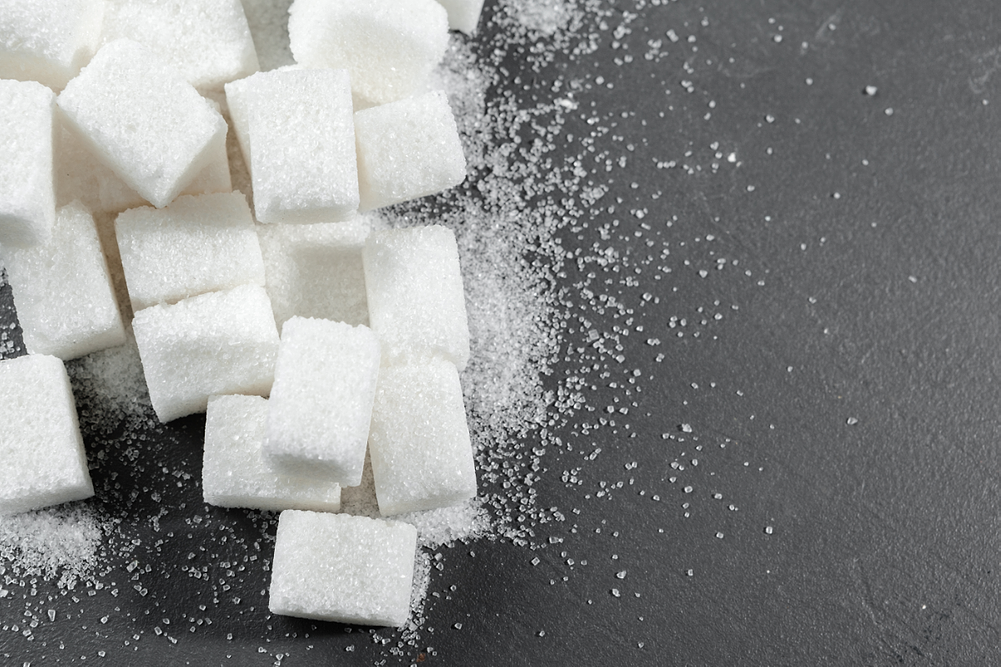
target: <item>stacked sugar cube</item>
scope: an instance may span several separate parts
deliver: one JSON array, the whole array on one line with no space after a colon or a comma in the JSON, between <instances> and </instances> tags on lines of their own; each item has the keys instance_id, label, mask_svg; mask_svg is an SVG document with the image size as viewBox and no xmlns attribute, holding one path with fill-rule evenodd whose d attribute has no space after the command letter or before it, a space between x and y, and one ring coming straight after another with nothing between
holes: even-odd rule
<instances>
[{"instance_id":1,"label":"stacked sugar cube","mask_svg":"<svg viewBox=\"0 0 1001 667\"><path fill-rule=\"evenodd\" d=\"M476 495L476 484L458 374L469 359L469 338L455 238L447 228L382 229L378 218L360 213L439 192L464 181L465 164L454 118L443 92L428 90L428 76L446 51L449 28L473 32L483 0L296 0L290 8L288 48L297 64L261 73L247 18L239 0L165 0L154 7L138 0L28 0L0 5L0 142L7 157L0 165L0 256L9 275L29 357L0 363L0 393L22 411L0 421L0 445L5 472L22 480L0 496L0 512L22 511L93 494L62 361L126 342L130 327L140 353L152 404L161 422L207 411L203 487L206 503L283 511L277 537L271 607L277 613L348 622L400 625L407 620L416 534L409 524L338 515L341 487L358 485L368 451L380 510L385 517L458 504ZM249 172L252 200L233 190L226 144L230 123ZM127 286L131 322L124 322L111 284L115 270ZM39 442L57 443L51 465L39 472Z\"/></svg>"}]
</instances>

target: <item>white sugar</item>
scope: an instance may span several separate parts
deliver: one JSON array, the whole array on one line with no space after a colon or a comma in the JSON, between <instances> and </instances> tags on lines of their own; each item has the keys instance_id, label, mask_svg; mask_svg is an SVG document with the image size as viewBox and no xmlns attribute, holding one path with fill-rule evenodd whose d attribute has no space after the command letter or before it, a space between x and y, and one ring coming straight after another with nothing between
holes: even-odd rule
<instances>
[{"instance_id":1,"label":"white sugar","mask_svg":"<svg viewBox=\"0 0 1001 667\"><path fill-rule=\"evenodd\" d=\"M128 38L146 46L192 85L201 90L217 89L227 82L250 75L258 69L258 61L247 20L239 0L168 0L157 2L138 0L107 0L101 42L108 43L120 38Z\"/></svg>"},{"instance_id":2,"label":"white sugar","mask_svg":"<svg viewBox=\"0 0 1001 667\"><path fill-rule=\"evenodd\" d=\"M466 164L456 124L445 94L440 91L433 92L357 112L354 117L358 151L358 174L361 197L360 210L366 211L441 192L462 182L466 175Z\"/></svg>"},{"instance_id":3,"label":"white sugar","mask_svg":"<svg viewBox=\"0 0 1001 667\"><path fill-rule=\"evenodd\" d=\"M30 248L0 248L0 254L6 266L27 350L32 353L51 354L67 360L125 343L125 331L114 293L105 257L102 251L94 219L82 205L75 203L59 209L50 241Z\"/></svg>"},{"instance_id":4,"label":"white sugar","mask_svg":"<svg viewBox=\"0 0 1001 667\"><path fill-rule=\"evenodd\" d=\"M297 63L306 67L344 69L349 70L356 108L385 104L421 92L431 72L444 55L448 40L448 24L447 11L433 0L342 0L338 2L326 2L322 0L297 0L291 5L288 26L291 50Z\"/></svg>"},{"instance_id":5,"label":"white sugar","mask_svg":"<svg viewBox=\"0 0 1001 667\"><path fill-rule=\"evenodd\" d=\"M121 39L104 46L80 75L70 82L56 100L70 127L96 156L142 196L157 207L166 206L208 164L220 145L225 143L226 125L219 113L186 82L149 50L131 40Z\"/></svg>"},{"instance_id":6,"label":"white sugar","mask_svg":"<svg viewBox=\"0 0 1001 667\"><path fill-rule=\"evenodd\" d=\"M309 225L259 225L257 229L265 265L266 285L279 331L286 320L293 316L320 318L356 325L369 323L362 254L362 250L373 223L373 215L366 215L344 223L321 223Z\"/></svg>"},{"instance_id":7,"label":"white sugar","mask_svg":"<svg viewBox=\"0 0 1001 667\"><path fill-rule=\"evenodd\" d=\"M53 139L54 135L53 94L49 89L37 83L0 80L0 109L4 110L0 118L0 152L4 156L0 163L0 244L18 247L28 247L48 240L55 215L55 204L53 178Z\"/></svg>"},{"instance_id":8,"label":"white sugar","mask_svg":"<svg viewBox=\"0 0 1001 667\"><path fill-rule=\"evenodd\" d=\"M56 90L63 88L91 58L97 49L104 10L104 0L65 0L58 2L43 0L20 0L16 2L5 2L0 10L0 78L38 81Z\"/></svg>"},{"instance_id":9,"label":"white sugar","mask_svg":"<svg viewBox=\"0 0 1001 667\"><path fill-rule=\"evenodd\" d=\"M265 277L263 260L252 216L244 196L240 193L181 196L162 210L149 207L131 209L120 214L115 223L117 240L133 309L137 311L158 303L171 303L206 292L226 289L245 284L264 285Z\"/></svg>"}]
</instances>

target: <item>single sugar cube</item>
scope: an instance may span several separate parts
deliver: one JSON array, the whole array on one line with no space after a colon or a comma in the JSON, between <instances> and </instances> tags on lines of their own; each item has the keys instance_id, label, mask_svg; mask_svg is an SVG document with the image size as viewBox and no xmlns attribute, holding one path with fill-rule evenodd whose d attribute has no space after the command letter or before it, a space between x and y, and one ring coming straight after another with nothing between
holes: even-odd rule
<instances>
[{"instance_id":1,"label":"single sugar cube","mask_svg":"<svg viewBox=\"0 0 1001 667\"><path fill-rule=\"evenodd\" d=\"M276 537L270 589L269 609L272 613L312 619L366 625L401 627L408 622L417 534L416 529L408 523L357 516L288 510L280 514Z\"/></svg>"},{"instance_id":2,"label":"single sugar cube","mask_svg":"<svg viewBox=\"0 0 1001 667\"><path fill-rule=\"evenodd\" d=\"M352 325L369 324L362 253L372 223L368 217L361 217L349 222L306 225L260 225L257 229L265 265L266 289L271 300L279 333L287 320L295 315L344 322Z\"/></svg>"},{"instance_id":3,"label":"single sugar cube","mask_svg":"<svg viewBox=\"0 0 1001 667\"><path fill-rule=\"evenodd\" d=\"M279 340L268 298L263 288L255 285L243 285L229 290L209 293L183 300L173 305L158 305L139 311L133 319L133 328L153 408L162 423L194 413L205 411L209 397L218 394L246 394L267 395L271 389Z\"/></svg>"},{"instance_id":4,"label":"single sugar cube","mask_svg":"<svg viewBox=\"0 0 1001 667\"><path fill-rule=\"evenodd\" d=\"M340 510L340 487L335 483L316 478L282 474L271 469L263 458L262 447L265 438L268 401L260 396L229 395L211 397L207 404L202 475L204 502L223 507L239 507L275 511L290 509L336 512Z\"/></svg>"},{"instance_id":5,"label":"single sugar cube","mask_svg":"<svg viewBox=\"0 0 1001 667\"><path fill-rule=\"evenodd\" d=\"M23 512L65 502L87 498L94 495L71 386L62 361L55 357L43 355L29 355L0 361L0 479L0 513Z\"/></svg>"},{"instance_id":6,"label":"single sugar cube","mask_svg":"<svg viewBox=\"0 0 1001 667\"><path fill-rule=\"evenodd\" d=\"M444 8L433 0L295 0L289 11L288 30L291 50L297 63L306 67L344 69L349 70L356 109L378 105L401 99L422 90L431 72L444 56L448 42L448 16Z\"/></svg>"},{"instance_id":7,"label":"single sugar cube","mask_svg":"<svg viewBox=\"0 0 1001 667\"><path fill-rule=\"evenodd\" d=\"M146 48L128 39L120 39L103 46L87 67L67 85L56 101L71 129L80 137L91 151L126 183L154 206L163 207L176 197L211 161L225 141L227 126L219 112L189 84Z\"/></svg>"},{"instance_id":8,"label":"single sugar cube","mask_svg":"<svg viewBox=\"0 0 1001 667\"><path fill-rule=\"evenodd\" d=\"M348 75L345 70L283 69L259 74L226 85L227 101L244 157L251 175L255 215L259 222L309 223L338 221L350 217L358 207L359 199L353 113Z\"/></svg>"},{"instance_id":9,"label":"single sugar cube","mask_svg":"<svg viewBox=\"0 0 1001 667\"><path fill-rule=\"evenodd\" d=\"M123 344L126 340L125 331L93 217L81 204L75 203L59 209L50 240L43 244L23 249L0 247L0 255L7 270L25 346L30 353L52 355L65 360L73 359L96 351Z\"/></svg>"},{"instance_id":10,"label":"single sugar cube","mask_svg":"<svg viewBox=\"0 0 1001 667\"><path fill-rule=\"evenodd\" d=\"M370 325L382 341L384 354L389 361L428 355L442 356L463 370L469 358L469 332L457 246L454 235L450 229L440 226L428 226L375 231L369 236L363 254Z\"/></svg>"},{"instance_id":11,"label":"single sugar cube","mask_svg":"<svg viewBox=\"0 0 1001 667\"><path fill-rule=\"evenodd\" d=\"M56 90L62 89L92 57L96 50L100 36L105 0L6 0L0 4L0 78L38 81Z\"/></svg>"},{"instance_id":12,"label":"single sugar cube","mask_svg":"<svg viewBox=\"0 0 1001 667\"><path fill-rule=\"evenodd\" d=\"M54 94L40 83L0 80L0 156L0 245L23 247L45 242L49 237L55 216L55 201L53 181Z\"/></svg>"},{"instance_id":13,"label":"single sugar cube","mask_svg":"<svg viewBox=\"0 0 1001 667\"><path fill-rule=\"evenodd\" d=\"M200 90L219 90L224 83L245 77L258 70L258 60L248 24L240 0L161 0L157 2L146 0L107 0L102 39L106 43L122 38L129 38L149 48L193 86Z\"/></svg>"},{"instance_id":14,"label":"single sugar cube","mask_svg":"<svg viewBox=\"0 0 1001 667\"><path fill-rule=\"evenodd\" d=\"M278 469L301 474L321 474L343 486L358 486L361 480L380 360L380 348L375 334L366 327L318 319L294 317L285 322L282 332L270 401L264 453L269 462Z\"/></svg>"},{"instance_id":15,"label":"single sugar cube","mask_svg":"<svg viewBox=\"0 0 1001 667\"><path fill-rule=\"evenodd\" d=\"M360 195L359 210L366 211L440 192L462 182L466 174L466 165L456 124L445 94L439 90L426 94L357 112L355 117Z\"/></svg>"},{"instance_id":16,"label":"single sugar cube","mask_svg":"<svg viewBox=\"0 0 1001 667\"><path fill-rule=\"evenodd\" d=\"M171 303L206 292L222 290L244 284L265 285L265 274L261 251L251 212L242 192L180 197L163 209L147 207L131 209L120 214L115 223L117 240L133 309L137 311L158 303Z\"/></svg>"},{"instance_id":17,"label":"single sugar cube","mask_svg":"<svg viewBox=\"0 0 1001 667\"><path fill-rule=\"evenodd\" d=\"M55 157L56 205L64 205L78 199L94 213L103 212L118 213L127 209L150 205L147 201L118 177L111 169L98 160L82 141L61 122ZM180 195L194 195L210 193L228 193L233 191L226 145L222 143L213 149L209 164L181 191Z\"/></svg>"},{"instance_id":18,"label":"single sugar cube","mask_svg":"<svg viewBox=\"0 0 1001 667\"><path fill-rule=\"evenodd\" d=\"M476 483L472 450L458 374L454 365L442 359L429 359L419 363L382 367L372 417L369 446L372 469L380 512L384 516L427 510L458 504L476 496Z\"/></svg>"},{"instance_id":19,"label":"single sugar cube","mask_svg":"<svg viewBox=\"0 0 1001 667\"><path fill-rule=\"evenodd\" d=\"M436 0L447 10L449 29L458 30L468 35L472 35L476 29L483 6L483 0Z\"/></svg>"}]
</instances>

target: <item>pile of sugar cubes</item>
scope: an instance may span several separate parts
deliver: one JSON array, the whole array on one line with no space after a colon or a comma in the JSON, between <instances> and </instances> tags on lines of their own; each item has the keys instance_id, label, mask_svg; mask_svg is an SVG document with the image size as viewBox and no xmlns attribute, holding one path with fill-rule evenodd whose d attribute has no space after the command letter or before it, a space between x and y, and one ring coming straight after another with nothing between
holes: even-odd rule
<instances>
[{"instance_id":1,"label":"pile of sugar cubes","mask_svg":"<svg viewBox=\"0 0 1001 667\"><path fill-rule=\"evenodd\" d=\"M477 494L473 458L458 374L469 359L469 337L456 241L450 229L438 226L389 229L370 211L451 188L465 179L465 162L454 118L444 93L429 88L428 77L446 51L449 28L473 32L483 0L294 0L287 28L296 65L262 73L240 0L0 0L0 257L8 275L28 355L0 362L0 512L13 514L94 495L65 361L135 339L153 408L162 422L205 411L203 498L212 505L280 511L269 605L273 613L353 623L401 626L408 619L417 534L408 522L338 514L342 488L360 485L367 452L380 514L390 516L460 504ZM232 187L225 138L234 130L252 186L253 206ZM120 271L129 300L119 308L113 278Z\"/></svg>"}]
</instances>

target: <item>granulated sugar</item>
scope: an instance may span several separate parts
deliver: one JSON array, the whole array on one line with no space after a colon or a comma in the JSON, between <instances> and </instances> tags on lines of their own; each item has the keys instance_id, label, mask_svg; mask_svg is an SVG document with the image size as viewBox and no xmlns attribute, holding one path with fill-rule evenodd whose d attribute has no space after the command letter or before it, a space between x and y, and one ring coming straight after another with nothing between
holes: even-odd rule
<instances>
[{"instance_id":1,"label":"granulated sugar","mask_svg":"<svg viewBox=\"0 0 1001 667\"><path fill-rule=\"evenodd\" d=\"M580 107L592 82L564 77L553 63L560 57L580 58L596 49L609 10L598 3L504 0L488 7L474 41L453 32L445 59L432 81L446 92L456 118L470 174L464 184L446 193L379 211L391 226L444 224L456 233L465 287L473 354L461 378L477 466L478 498L457 507L397 517L418 527L419 541L411 620L402 633L369 631L365 640L382 647L382 656L405 657L432 638L424 613L426 596L444 570L441 548L482 539L501 540L532 550L546 548L550 537L541 526L562 521L576 508L541 507L535 485L547 472L547 454L573 449L555 434L569 423L582 438L575 453L593 459L602 450L591 437L598 428L629 429L611 413L623 408L587 406L587 387L620 372L623 404L630 402L634 368L625 368L621 342L639 305L601 293L595 273L637 267L611 246L566 251L562 241L581 230L599 207L609 211L624 205L609 196L611 179L602 175L620 165L620 156L595 145L614 131L614 123ZM0 552L8 580L25 587L25 577L58 578L59 587L82 581L92 590L113 590L118 620L135 631L109 636L107 649L129 654L161 640L183 645L188 634L211 632L232 642L237 657L250 655L250 645L280 664L286 656L308 656L316 626L291 624L267 615L266 585L277 517L273 513L215 508L202 504L197 476L202 456L196 445L203 418L191 417L164 428L153 415L134 341L125 346L87 356L68 365L98 495L92 502L0 521ZM291 63L286 30L288 1L243 0L263 71ZM369 468L360 487L342 490L342 512L378 515ZM230 150L234 184L245 190L250 185L237 150ZM0 329L0 357L21 352L11 329ZM537 76L545 84L511 77L511 63ZM158 509L153 515L133 511L150 497ZM44 603L27 599L29 615L45 615ZM579 469L563 471L563 483L577 485ZM172 600L174 581L191 599ZM98 553L108 561L104 571L94 566ZM596 326L594 313L610 314Z\"/></svg>"}]
</instances>

